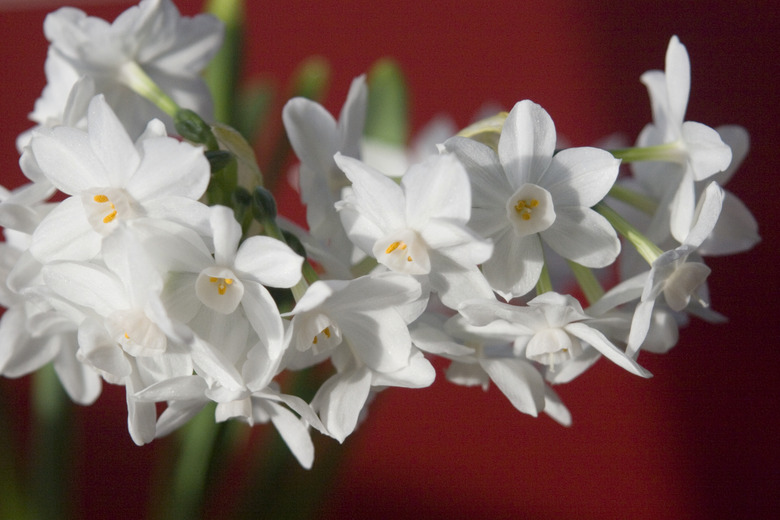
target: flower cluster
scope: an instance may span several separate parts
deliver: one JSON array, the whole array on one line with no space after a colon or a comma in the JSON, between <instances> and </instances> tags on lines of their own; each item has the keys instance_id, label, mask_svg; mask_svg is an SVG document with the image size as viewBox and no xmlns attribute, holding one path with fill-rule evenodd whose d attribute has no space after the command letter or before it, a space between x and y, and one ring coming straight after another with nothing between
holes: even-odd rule
<instances>
[{"instance_id":1,"label":"flower cluster","mask_svg":"<svg viewBox=\"0 0 780 520\"><path fill-rule=\"evenodd\" d=\"M253 159L236 131L210 121L212 103L200 73L219 49L224 30L213 16L182 17L169 0L144 0L109 24L68 7L48 15L44 28L51 45L45 66L48 82L30 118L39 125L19 137L20 167L30 183L0 192L1 264L0 374L15 378L52 363L67 393L77 403L90 404L100 395L102 380L126 387L129 434L141 445L178 428L209 405L217 421L238 418L250 424L272 422L303 467L314 462L310 428L342 441L355 430L374 394L388 387L425 388L436 378L431 358L450 360L445 377L456 384L486 388L493 382L519 411L535 416L544 411L561 424L570 425L571 415L552 388L581 374L602 357L639 377L651 376L637 361L639 351L665 352L677 343L678 329L691 315L715 322L722 317L710 309L704 256L743 252L759 241L756 222L742 203L720 187L736 170L748 148L747 132L738 127L711 128L685 119L691 68L685 47L673 36L667 50L665 71L649 71L641 77L650 94L653 120L640 134L635 147L609 151L593 147L559 149L554 122L545 109L529 100L437 141L399 177L387 155L361 158L370 87L362 76L354 80L338 121L314 100L296 96L283 107L283 124L297 158L300 197L306 206L307 231L278 215L268 192L236 181L237 170ZM325 372L310 400L295 394L295 378L312 381ZM618 265L605 277L591 271ZM583 303L570 295L579 285Z\"/></svg>"}]
</instances>

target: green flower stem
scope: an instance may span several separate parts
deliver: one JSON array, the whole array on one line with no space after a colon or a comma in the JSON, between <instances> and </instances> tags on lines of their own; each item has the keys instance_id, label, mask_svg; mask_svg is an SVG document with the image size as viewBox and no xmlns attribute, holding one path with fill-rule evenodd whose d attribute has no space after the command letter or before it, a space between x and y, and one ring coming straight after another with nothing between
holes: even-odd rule
<instances>
[{"instance_id":1,"label":"green flower stem","mask_svg":"<svg viewBox=\"0 0 780 520\"><path fill-rule=\"evenodd\" d=\"M568 264L572 271L589 304L592 304L599 300L604 294L604 290L591 269L570 260L567 260Z\"/></svg>"},{"instance_id":2,"label":"green flower stem","mask_svg":"<svg viewBox=\"0 0 780 520\"><path fill-rule=\"evenodd\" d=\"M209 469L219 432L223 424L214 422L214 405L210 404L179 431L180 449L173 473L170 477L170 488L166 496L165 503L162 511L158 511L157 519L189 519L201 517L205 497L206 483L208 479Z\"/></svg>"},{"instance_id":3,"label":"green flower stem","mask_svg":"<svg viewBox=\"0 0 780 520\"><path fill-rule=\"evenodd\" d=\"M175 117L180 108L148 75L136 62L130 61L122 66L120 70L120 79L125 85L138 94L152 102L165 113L172 117Z\"/></svg>"},{"instance_id":4,"label":"green flower stem","mask_svg":"<svg viewBox=\"0 0 780 520\"><path fill-rule=\"evenodd\" d=\"M611 150L608 151L615 157L627 163L631 162L650 161L658 161L679 163L683 164L686 160L686 155L680 141L670 143L645 147L635 147Z\"/></svg>"},{"instance_id":5,"label":"green flower stem","mask_svg":"<svg viewBox=\"0 0 780 520\"><path fill-rule=\"evenodd\" d=\"M658 206L657 202L651 198L621 185L615 184L609 191L608 196L628 204L647 214L651 215L654 214Z\"/></svg>"},{"instance_id":6,"label":"green flower stem","mask_svg":"<svg viewBox=\"0 0 780 520\"><path fill-rule=\"evenodd\" d=\"M536 291L537 295L553 291L552 281L551 280L547 264L546 265L546 261L543 265L542 271L536 285Z\"/></svg>"},{"instance_id":7,"label":"green flower stem","mask_svg":"<svg viewBox=\"0 0 780 520\"><path fill-rule=\"evenodd\" d=\"M69 517L71 512L68 507L70 495L69 484L72 480L69 469L71 460L70 451L72 432L70 425L71 413L70 400L61 386L53 365L49 364L33 374L32 399L34 422L34 441L32 455L32 504L36 518L56 520Z\"/></svg>"},{"instance_id":8,"label":"green flower stem","mask_svg":"<svg viewBox=\"0 0 780 520\"><path fill-rule=\"evenodd\" d=\"M236 126L237 109L235 102L237 95L237 85L241 73L242 57L242 47L244 28L245 2L241 0L208 0L205 11L214 15L223 22L225 29L223 45L207 67L205 77L211 91L214 102L214 114L217 121L225 122L232 126Z\"/></svg>"},{"instance_id":9,"label":"green flower stem","mask_svg":"<svg viewBox=\"0 0 780 520\"><path fill-rule=\"evenodd\" d=\"M659 247L637 230L637 229L611 208L601 201L593 209L606 218L616 231L628 240L636 249L639 254L651 265L663 252Z\"/></svg>"},{"instance_id":10,"label":"green flower stem","mask_svg":"<svg viewBox=\"0 0 780 520\"><path fill-rule=\"evenodd\" d=\"M23 493L20 471L17 464L17 454L20 453L18 440L12 427L6 396L1 387L0 390L0 417L0 518L26 520L31 518L27 498Z\"/></svg>"}]
</instances>

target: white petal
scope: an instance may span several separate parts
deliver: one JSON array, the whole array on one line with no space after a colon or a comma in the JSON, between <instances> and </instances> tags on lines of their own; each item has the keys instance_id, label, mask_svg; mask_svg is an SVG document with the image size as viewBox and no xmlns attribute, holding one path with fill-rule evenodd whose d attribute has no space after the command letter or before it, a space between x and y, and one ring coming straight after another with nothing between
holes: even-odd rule
<instances>
[{"instance_id":1,"label":"white petal","mask_svg":"<svg viewBox=\"0 0 780 520\"><path fill-rule=\"evenodd\" d=\"M303 468L310 469L313 463L314 455L314 446L311 439L309 431L305 424L300 419L287 409L275 403L266 401L261 405L269 416L275 427L291 451Z\"/></svg>"},{"instance_id":2,"label":"white petal","mask_svg":"<svg viewBox=\"0 0 780 520\"><path fill-rule=\"evenodd\" d=\"M572 422L571 414L567 408L560 399L553 389L546 385L545 386L544 412L560 424L564 426L571 426Z\"/></svg>"},{"instance_id":3,"label":"white petal","mask_svg":"<svg viewBox=\"0 0 780 520\"><path fill-rule=\"evenodd\" d=\"M242 234L241 226L235 219L234 214L232 209L224 206L212 206L210 209L210 222L213 234L214 246L214 259L217 264L223 266L230 266L233 264Z\"/></svg>"},{"instance_id":4,"label":"white petal","mask_svg":"<svg viewBox=\"0 0 780 520\"><path fill-rule=\"evenodd\" d=\"M614 184L618 174L620 161L612 156L609 152L600 149L583 147L563 150L556 154L540 181L540 185L550 192L556 207L573 205L578 206L591 207L603 199Z\"/></svg>"},{"instance_id":5,"label":"white petal","mask_svg":"<svg viewBox=\"0 0 780 520\"><path fill-rule=\"evenodd\" d=\"M690 164L693 171L694 180L699 181L709 177L728 168L732 159L732 152L730 147L722 141L717 131L700 123L688 121L682 125L682 135L685 142Z\"/></svg>"},{"instance_id":6,"label":"white petal","mask_svg":"<svg viewBox=\"0 0 780 520\"><path fill-rule=\"evenodd\" d=\"M364 368L333 376L327 380L319 389L312 403L313 407L317 410L328 431L335 439L341 442L355 429L360 413L368 398L371 381L371 372Z\"/></svg>"},{"instance_id":7,"label":"white petal","mask_svg":"<svg viewBox=\"0 0 780 520\"><path fill-rule=\"evenodd\" d=\"M589 208L573 206L556 208L557 214L554 224L548 229L540 233L542 238L556 253L563 257L587 267L597 268L606 266L612 263L620 252L620 242L615 231L605 218Z\"/></svg>"},{"instance_id":8,"label":"white petal","mask_svg":"<svg viewBox=\"0 0 780 520\"><path fill-rule=\"evenodd\" d=\"M566 331L588 343L609 359L619 366L634 374L647 378L651 377L651 373L636 363L634 359L619 349L614 345L600 332L583 323L570 323L564 327Z\"/></svg>"},{"instance_id":9,"label":"white petal","mask_svg":"<svg viewBox=\"0 0 780 520\"><path fill-rule=\"evenodd\" d=\"M242 243L235 257L235 265L236 269L251 276L252 278L266 286L287 288L295 285L301 278L301 269L304 260L283 242L269 237L255 236L249 238Z\"/></svg>"},{"instance_id":10,"label":"white petal","mask_svg":"<svg viewBox=\"0 0 780 520\"><path fill-rule=\"evenodd\" d=\"M352 157L359 157L361 140L365 123L368 100L368 90L364 74L353 79L345 102L340 113L339 118L340 143L339 150L346 155Z\"/></svg>"},{"instance_id":11,"label":"white petal","mask_svg":"<svg viewBox=\"0 0 780 520\"><path fill-rule=\"evenodd\" d=\"M143 157L141 162L125 186L128 192L137 200L152 199L171 196L176 196L197 200L204 194L210 178L210 168L201 148L197 148L185 142L180 142L172 138L164 137L148 139L141 142Z\"/></svg>"},{"instance_id":12,"label":"white petal","mask_svg":"<svg viewBox=\"0 0 780 520\"><path fill-rule=\"evenodd\" d=\"M337 153L334 158L339 167L353 183L352 188L360 212L387 232L407 227L405 213L406 203L404 194L400 186L384 175L358 160Z\"/></svg>"},{"instance_id":13,"label":"white petal","mask_svg":"<svg viewBox=\"0 0 780 520\"><path fill-rule=\"evenodd\" d=\"M510 401L515 408L522 412L536 417L544 408L545 399L544 392L544 382L541 375L530 363L517 359L480 359L479 362L483 369L487 372L491 379Z\"/></svg>"},{"instance_id":14,"label":"white petal","mask_svg":"<svg viewBox=\"0 0 780 520\"><path fill-rule=\"evenodd\" d=\"M529 100L525 100L517 103L510 112L504 124L499 141L498 154L507 177L514 190L527 183L538 184L539 177L544 173L550 163L555 149L556 135L554 123L548 113L539 105Z\"/></svg>"},{"instance_id":15,"label":"white petal","mask_svg":"<svg viewBox=\"0 0 780 520\"><path fill-rule=\"evenodd\" d=\"M541 243L537 235L533 235L517 238L512 230L507 230L503 235L496 239L492 257L482 265L483 272L493 290L500 294L506 300L524 295L532 289L538 280L544 263Z\"/></svg>"},{"instance_id":16,"label":"white petal","mask_svg":"<svg viewBox=\"0 0 780 520\"><path fill-rule=\"evenodd\" d=\"M693 219L693 224L683 243L696 249L712 232L716 225L721 213L724 197L724 192L714 181L707 186L697 205Z\"/></svg>"},{"instance_id":17,"label":"white petal","mask_svg":"<svg viewBox=\"0 0 780 520\"><path fill-rule=\"evenodd\" d=\"M244 296L241 302L250 323L268 350L268 355L273 361L282 354L284 333L282 321L274 301L267 289L258 283L248 280L244 284Z\"/></svg>"},{"instance_id":18,"label":"white petal","mask_svg":"<svg viewBox=\"0 0 780 520\"><path fill-rule=\"evenodd\" d=\"M402 178L401 184L406 198L406 219L409 225L421 231L432 218L445 219L465 224L469 219L471 208L471 190L467 173L459 161L452 154L430 156L425 162L412 166Z\"/></svg>"},{"instance_id":19,"label":"white petal","mask_svg":"<svg viewBox=\"0 0 780 520\"><path fill-rule=\"evenodd\" d=\"M483 144L467 138L459 137L454 137L447 140L444 144L447 151L453 153L465 168L471 181L472 189L472 204L476 207L495 205L502 207L507 197L513 190L500 163L495 151Z\"/></svg>"},{"instance_id":20,"label":"white petal","mask_svg":"<svg viewBox=\"0 0 780 520\"><path fill-rule=\"evenodd\" d=\"M139 163L140 159L134 145L122 124L107 103L102 95L97 95L90 103L88 110L88 130L90 145L97 158L101 163L106 176L103 186L111 186L118 187L123 186ZM102 186L98 184L94 186Z\"/></svg>"},{"instance_id":21,"label":"white petal","mask_svg":"<svg viewBox=\"0 0 780 520\"><path fill-rule=\"evenodd\" d=\"M337 322L356 357L373 370L379 372L392 372L400 369L407 365L411 349L411 338L405 322L392 308L384 311L368 312L338 316Z\"/></svg>"},{"instance_id":22,"label":"white petal","mask_svg":"<svg viewBox=\"0 0 780 520\"><path fill-rule=\"evenodd\" d=\"M665 62L665 73L669 100L670 122L678 127L682 125L687 106L690 89L690 62L686 48L679 40L677 36L673 36L670 41L667 50Z\"/></svg>"},{"instance_id":23,"label":"white petal","mask_svg":"<svg viewBox=\"0 0 780 520\"><path fill-rule=\"evenodd\" d=\"M333 154L338 150L337 145L338 131L336 122L331 115L321 105L305 98L297 97L288 101L284 107L282 115L285 128L291 144L300 160L310 168L318 175L330 169L333 163Z\"/></svg>"},{"instance_id":24,"label":"white petal","mask_svg":"<svg viewBox=\"0 0 780 520\"><path fill-rule=\"evenodd\" d=\"M49 132L43 133L35 133L30 143L35 159L41 170L55 186L66 194L73 195L91 187L104 186L109 185L109 180L103 166L90 146L89 137L85 132L67 127L59 127Z\"/></svg>"},{"instance_id":25,"label":"white petal","mask_svg":"<svg viewBox=\"0 0 780 520\"><path fill-rule=\"evenodd\" d=\"M33 234L30 250L34 257L43 263L55 260L88 260L96 256L100 250L102 238L92 227L87 220L81 200L77 197L71 197L64 200L45 217Z\"/></svg>"}]
</instances>

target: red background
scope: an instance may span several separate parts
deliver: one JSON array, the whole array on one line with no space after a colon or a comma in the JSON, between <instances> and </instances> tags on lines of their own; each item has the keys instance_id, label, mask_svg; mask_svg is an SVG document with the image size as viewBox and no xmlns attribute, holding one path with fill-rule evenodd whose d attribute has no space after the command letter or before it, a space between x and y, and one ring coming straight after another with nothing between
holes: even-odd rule
<instances>
[{"instance_id":1,"label":"red background","mask_svg":"<svg viewBox=\"0 0 780 520\"><path fill-rule=\"evenodd\" d=\"M343 445L344 461L334 473L321 518L563 518L762 518L779 509L776 300L777 296L778 96L777 10L772 2L703 1L699 2L554 0L518 2L451 2L396 0L392 2L253 2L250 9L248 57L251 70L287 79L301 59L316 52L333 63L333 84L325 104L332 112L340 109L351 79L384 55L396 58L409 77L414 129L439 112L449 112L462 127L485 100L508 106L528 97L546 107L560 132L575 145L585 145L618 130L632 140L650 117L648 97L638 78L645 70L662 67L669 36L676 34L687 47L692 61L692 92L686 118L713 126L730 123L745 125L753 137L750 155L728 188L753 209L764 241L748 254L708 261L714 271L709 280L714 308L731 318L726 325L713 326L695 322L682 332L679 345L665 356L644 354L639 361L656 375L648 381L636 378L603 360L574 382L557 389L574 416L574 425L566 430L545 417L534 419L516 412L499 392L461 389L440 378L429 390L387 390L371 409L367 423ZM143 518L154 459L168 443L136 448L127 434L123 390L107 387L96 405L76 411L80 439L73 445L84 461L72 479L84 492L73 498L75 510L84 517ZM31 124L25 119L44 84L43 63L47 46L41 28L46 9L34 7L0 13L0 115L0 171L6 187L22 182L13 139ZM26 383L3 380L0 389L19 402L25 402ZM89 13L112 19L128 4L117 2L105 7L85 6ZM196 14L200 1L177 1L185 14Z\"/></svg>"}]
</instances>

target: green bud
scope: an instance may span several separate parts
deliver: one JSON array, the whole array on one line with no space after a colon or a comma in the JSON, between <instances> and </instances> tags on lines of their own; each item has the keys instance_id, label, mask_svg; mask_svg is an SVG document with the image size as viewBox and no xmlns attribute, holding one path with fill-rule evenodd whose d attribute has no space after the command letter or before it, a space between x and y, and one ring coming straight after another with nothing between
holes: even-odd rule
<instances>
[{"instance_id":1,"label":"green bud","mask_svg":"<svg viewBox=\"0 0 780 520\"><path fill-rule=\"evenodd\" d=\"M205 123L199 115L188 109L181 109L176 112L174 118L175 128L180 135L186 139L194 143L206 145L208 150L218 150L219 146L213 134L209 125Z\"/></svg>"},{"instance_id":2,"label":"green bud","mask_svg":"<svg viewBox=\"0 0 780 520\"><path fill-rule=\"evenodd\" d=\"M263 222L267 220L275 220L277 215L277 209L275 200L270 191L260 186L259 186L254 189L252 211L254 216L258 221Z\"/></svg>"}]
</instances>

